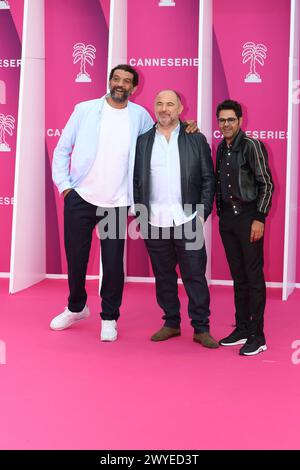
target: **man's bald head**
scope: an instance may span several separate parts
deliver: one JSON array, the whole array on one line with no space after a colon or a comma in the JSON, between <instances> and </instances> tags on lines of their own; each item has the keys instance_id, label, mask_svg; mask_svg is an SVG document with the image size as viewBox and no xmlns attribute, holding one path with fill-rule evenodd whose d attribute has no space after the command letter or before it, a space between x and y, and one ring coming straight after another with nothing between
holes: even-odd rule
<instances>
[{"instance_id":1,"label":"man's bald head","mask_svg":"<svg viewBox=\"0 0 300 470\"><path fill-rule=\"evenodd\" d=\"M160 95L163 94L173 94L174 98L176 97L179 102L182 103L181 97L179 93L175 90L171 89L164 89L166 90L162 90L156 95L156 99L154 100L157 100Z\"/></svg>"},{"instance_id":2,"label":"man's bald head","mask_svg":"<svg viewBox=\"0 0 300 470\"><path fill-rule=\"evenodd\" d=\"M155 114L159 125L165 128L171 128L176 127L179 121L179 117L183 109L181 98L178 92L174 90L170 90L166 89L159 92L155 99Z\"/></svg>"}]
</instances>

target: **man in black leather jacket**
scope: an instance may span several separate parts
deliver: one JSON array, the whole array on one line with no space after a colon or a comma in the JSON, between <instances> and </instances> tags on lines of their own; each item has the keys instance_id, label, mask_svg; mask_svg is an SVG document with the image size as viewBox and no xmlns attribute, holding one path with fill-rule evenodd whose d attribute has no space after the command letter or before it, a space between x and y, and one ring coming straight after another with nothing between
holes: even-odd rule
<instances>
[{"instance_id":1,"label":"man in black leather jacket","mask_svg":"<svg viewBox=\"0 0 300 470\"><path fill-rule=\"evenodd\" d=\"M188 311L194 331L193 340L209 348L217 348L218 344L209 333L210 297L205 275L206 265L206 253L203 241L203 225L212 210L215 186L213 165L210 148L203 133L187 134L184 125L178 120L183 108L180 97L176 91L164 90L157 95L155 102L155 112L158 122L152 129L140 137L137 142L134 176L134 200L137 213L141 204L146 210L146 230L144 236L156 281L156 293L158 303L164 312L164 326L151 337L151 341L161 341L180 335L180 305L178 294L176 265L179 264L181 275L189 300Z\"/></svg>"},{"instance_id":2,"label":"man in black leather jacket","mask_svg":"<svg viewBox=\"0 0 300 470\"><path fill-rule=\"evenodd\" d=\"M242 110L240 104L231 100L226 100L217 106L217 117L220 129L224 137L217 150L216 173L216 189L217 212L220 217L219 223L220 233L226 254L234 284L234 288L236 328L230 335L220 340L220 345L227 346L243 344L239 355L254 355L267 349L264 333L264 312L266 300L266 289L263 270L263 240L265 219L270 209L274 187L270 170L268 164L268 156L264 144L258 140L250 138L241 130L242 120Z\"/></svg>"}]
</instances>

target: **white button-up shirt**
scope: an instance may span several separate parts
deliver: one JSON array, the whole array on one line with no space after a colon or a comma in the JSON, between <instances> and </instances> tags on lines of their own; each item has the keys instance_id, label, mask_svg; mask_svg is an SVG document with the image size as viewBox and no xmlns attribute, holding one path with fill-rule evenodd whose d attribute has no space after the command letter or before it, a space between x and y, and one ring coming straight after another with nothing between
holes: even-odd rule
<instances>
[{"instance_id":1,"label":"white button-up shirt","mask_svg":"<svg viewBox=\"0 0 300 470\"><path fill-rule=\"evenodd\" d=\"M169 142L157 129L152 151L150 170L150 224L159 227L168 227L181 225L191 220L196 216L196 212L188 216L185 215L182 205L181 186L180 160L178 146L178 139L180 124L172 131Z\"/></svg>"}]
</instances>

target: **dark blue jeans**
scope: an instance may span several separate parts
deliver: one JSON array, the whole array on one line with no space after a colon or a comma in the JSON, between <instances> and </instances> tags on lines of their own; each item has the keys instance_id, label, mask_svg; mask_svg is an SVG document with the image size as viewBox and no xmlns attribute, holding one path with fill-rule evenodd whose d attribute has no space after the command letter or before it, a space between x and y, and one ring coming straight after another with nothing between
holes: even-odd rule
<instances>
[{"instance_id":1,"label":"dark blue jeans","mask_svg":"<svg viewBox=\"0 0 300 470\"><path fill-rule=\"evenodd\" d=\"M187 243L193 242L193 239L188 239L185 234L184 228L186 224L182 226L182 237L176 238L176 228L172 226L169 230L170 236L168 239L163 239L163 233L166 229L159 229L159 239L145 239L145 243L150 257L156 283L156 292L157 302L164 312L163 318L166 327L178 328L181 322L180 313L180 302L178 296L178 288L177 284L178 276L176 270L177 263L179 266L182 280L189 300L188 305L188 313L191 320L191 324L196 333L209 331L210 299L209 291L205 275L207 259L205 246L201 242L202 248L191 249L187 250ZM196 232L196 218L187 224L192 224L194 232ZM197 226L202 232L200 237L203 241L203 233L200 220Z\"/></svg>"},{"instance_id":2,"label":"dark blue jeans","mask_svg":"<svg viewBox=\"0 0 300 470\"><path fill-rule=\"evenodd\" d=\"M90 251L93 231L97 223L104 219L107 213L101 216L97 215L97 206L89 203L82 199L76 191L72 190L66 197L64 203L64 228L65 248L68 265L68 277L69 289L68 308L74 312L79 312L84 308L87 298L85 287L86 274ZM116 237L101 239L101 248L103 275L100 295L102 299L101 308L102 306L101 318L104 320L117 320L120 314L119 309L121 304L124 284L123 256L124 252L124 238L127 216L127 207L108 208L107 210L115 214L116 226ZM122 211L122 216L118 217ZM121 219L123 223L119 223Z\"/></svg>"}]
</instances>

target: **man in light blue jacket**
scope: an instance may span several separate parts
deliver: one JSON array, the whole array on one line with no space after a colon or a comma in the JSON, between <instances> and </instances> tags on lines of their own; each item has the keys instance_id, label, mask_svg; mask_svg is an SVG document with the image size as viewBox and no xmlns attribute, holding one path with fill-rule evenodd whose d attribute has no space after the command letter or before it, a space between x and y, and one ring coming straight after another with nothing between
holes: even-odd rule
<instances>
[{"instance_id":1,"label":"man in light blue jacket","mask_svg":"<svg viewBox=\"0 0 300 470\"><path fill-rule=\"evenodd\" d=\"M133 175L136 143L138 136L148 131L155 124L148 112L142 106L129 102L129 98L135 91L138 84L138 75L135 69L123 64L112 69L109 79L110 93L102 98L81 103L76 106L60 138L54 153L52 173L54 182L64 197L64 229L65 245L68 267L69 298L66 310L52 320L50 326L53 330L61 330L69 327L74 323L89 316L89 309L86 304L87 296L85 288L85 281L93 230L98 223L113 219L114 230L104 237L100 236L103 272L101 291L102 303L101 320L101 341L113 341L117 339L117 323L124 285L124 273L123 262L125 231L128 208L133 202ZM188 131L196 129L193 125Z\"/></svg>"},{"instance_id":2,"label":"man in light blue jacket","mask_svg":"<svg viewBox=\"0 0 300 470\"><path fill-rule=\"evenodd\" d=\"M68 265L69 299L65 311L53 319L50 326L53 330L65 329L74 323L89 316L89 309L86 303L87 296L85 288L85 281L93 230L98 222L111 211L115 211L117 226L122 218L122 211L127 217L127 209L133 201L133 173L136 143L137 137L150 129L153 124L152 118L144 108L127 100L135 91L138 84L138 73L129 65L119 65L110 72L109 83L110 94L99 99L83 102L75 106L74 111L65 127L54 153L52 172L54 182L64 197L64 228L65 246ZM101 240L103 275L101 291L102 304L101 341L113 341L117 339L117 321L123 293L124 279L123 261L125 224L116 227L117 236ZM99 211L100 207L108 212Z\"/></svg>"}]
</instances>

